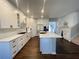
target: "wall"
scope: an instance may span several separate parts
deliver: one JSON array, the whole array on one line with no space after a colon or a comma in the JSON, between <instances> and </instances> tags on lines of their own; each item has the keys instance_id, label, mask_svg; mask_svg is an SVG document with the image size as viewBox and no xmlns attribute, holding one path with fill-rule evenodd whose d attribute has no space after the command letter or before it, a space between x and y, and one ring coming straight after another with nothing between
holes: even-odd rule
<instances>
[{"instance_id":1,"label":"wall","mask_svg":"<svg viewBox=\"0 0 79 59\"><path fill-rule=\"evenodd\" d=\"M63 23L66 22L68 23L69 28L71 28L77 24L79 23L79 12L75 12L71 13L65 16L59 18L58 20L59 24L57 25L63 26Z\"/></svg>"},{"instance_id":2,"label":"wall","mask_svg":"<svg viewBox=\"0 0 79 59\"><path fill-rule=\"evenodd\" d=\"M74 26L79 23L79 14L78 16L79 12L74 12L64 17L63 20L65 20L68 24L68 25L70 28Z\"/></svg>"},{"instance_id":3,"label":"wall","mask_svg":"<svg viewBox=\"0 0 79 59\"><path fill-rule=\"evenodd\" d=\"M71 39L75 38L79 33L78 29L79 31L79 12L77 11L75 12L73 12L63 17L61 17L59 18L57 24L58 22L58 26L59 30L58 28L59 32L63 26L64 22L67 22L68 24L69 29L71 30L70 33Z\"/></svg>"},{"instance_id":4,"label":"wall","mask_svg":"<svg viewBox=\"0 0 79 59\"><path fill-rule=\"evenodd\" d=\"M79 35L79 23L77 24L73 27L72 26L71 35L72 39L73 39Z\"/></svg>"}]
</instances>

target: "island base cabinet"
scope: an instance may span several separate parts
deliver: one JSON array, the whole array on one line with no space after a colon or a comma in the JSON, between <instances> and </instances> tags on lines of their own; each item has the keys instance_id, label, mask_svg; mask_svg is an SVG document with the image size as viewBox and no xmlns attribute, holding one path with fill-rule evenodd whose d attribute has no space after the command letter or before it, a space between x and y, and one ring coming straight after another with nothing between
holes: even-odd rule
<instances>
[{"instance_id":1,"label":"island base cabinet","mask_svg":"<svg viewBox=\"0 0 79 59\"><path fill-rule=\"evenodd\" d=\"M12 59L12 52L10 46L10 44L6 42L5 44L5 42L1 42L0 45L0 59Z\"/></svg>"},{"instance_id":2,"label":"island base cabinet","mask_svg":"<svg viewBox=\"0 0 79 59\"><path fill-rule=\"evenodd\" d=\"M56 54L56 39L54 38L40 38L40 52L43 54Z\"/></svg>"}]
</instances>

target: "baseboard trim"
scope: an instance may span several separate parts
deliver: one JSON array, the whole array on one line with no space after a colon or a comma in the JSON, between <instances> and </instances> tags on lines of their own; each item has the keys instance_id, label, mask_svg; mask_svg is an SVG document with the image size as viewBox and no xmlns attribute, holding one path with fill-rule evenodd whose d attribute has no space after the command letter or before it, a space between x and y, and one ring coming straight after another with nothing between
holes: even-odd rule
<instances>
[{"instance_id":1,"label":"baseboard trim","mask_svg":"<svg viewBox=\"0 0 79 59\"><path fill-rule=\"evenodd\" d=\"M56 52L49 52L51 53L45 52L41 52L41 54L56 54Z\"/></svg>"}]
</instances>

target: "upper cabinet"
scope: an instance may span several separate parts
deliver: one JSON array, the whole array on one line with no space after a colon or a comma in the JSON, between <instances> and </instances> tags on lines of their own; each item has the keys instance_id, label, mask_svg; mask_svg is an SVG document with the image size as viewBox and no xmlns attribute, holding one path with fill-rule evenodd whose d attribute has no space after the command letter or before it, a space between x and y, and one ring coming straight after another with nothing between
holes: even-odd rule
<instances>
[{"instance_id":1,"label":"upper cabinet","mask_svg":"<svg viewBox=\"0 0 79 59\"><path fill-rule=\"evenodd\" d=\"M19 27L17 26L17 22L16 15L14 11L15 10L8 2L4 0L0 0L0 22L1 28L10 28L10 24L11 25L15 28Z\"/></svg>"},{"instance_id":2,"label":"upper cabinet","mask_svg":"<svg viewBox=\"0 0 79 59\"><path fill-rule=\"evenodd\" d=\"M18 21L18 16L16 12L15 11L16 9L6 0L0 0L0 28L8 28L12 27L15 28L19 28L18 23L20 25L25 22L25 20L24 16L20 11L19 15L19 19Z\"/></svg>"}]
</instances>

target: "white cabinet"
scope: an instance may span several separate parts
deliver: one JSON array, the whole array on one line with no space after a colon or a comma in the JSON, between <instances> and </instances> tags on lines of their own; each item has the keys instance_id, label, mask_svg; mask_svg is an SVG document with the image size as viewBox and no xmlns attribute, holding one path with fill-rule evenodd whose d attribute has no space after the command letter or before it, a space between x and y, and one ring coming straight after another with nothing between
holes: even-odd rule
<instances>
[{"instance_id":1,"label":"white cabinet","mask_svg":"<svg viewBox=\"0 0 79 59\"><path fill-rule=\"evenodd\" d=\"M20 37L16 40L18 40L17 43L17 47L18 45L17 50L19 52L22 47L22 42L23 38L22 37L24 36Z\"/></svg>"},{"instance_id":2,"label":"white cabinet","mask_svg":"<svg viewBox=\"0 0 79 59\"><path fill-rule=\"evenodd\" d=\"M17 39L15 39L11 41L10 40L9 44L12 51L12 57L14 57L17 53L17 41L18 43Z\"/></svg>"},{"instance_id":3,"label":"white cabinet","mask_svg":"<svg viewBox=\"0 0 79 59\"><path fill-rule=\"evenodd\" d=\"M21 49L28 41L30 39L30 35L29 37L28 33L25 34L21 36L6 42L7 41L0 41L0 59L13 59L13 58Z\"/></svg>"},{"instance_id":4,"label":"white cabinet","mask_svg":"<svg viewBox=\"0 0 79 59\"><path fill-rule=\"evenodd\" d=\"M40 52L43 54L56 54L56 38L40 38Z\"/></svg>"},{"instance_id":5,"label":"white cabinet","mask_svg":"<svg viewBox=\"0 0 79 59\"><path fill-rule=\"evenodd\" d=\"M67 28L63 28L62 31L63 29L63 37L68 40L70 41L71 37L71 29Z\"/></svg>"}]
</instances>

